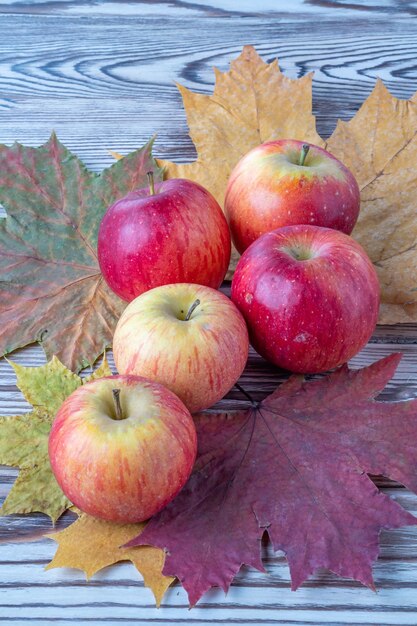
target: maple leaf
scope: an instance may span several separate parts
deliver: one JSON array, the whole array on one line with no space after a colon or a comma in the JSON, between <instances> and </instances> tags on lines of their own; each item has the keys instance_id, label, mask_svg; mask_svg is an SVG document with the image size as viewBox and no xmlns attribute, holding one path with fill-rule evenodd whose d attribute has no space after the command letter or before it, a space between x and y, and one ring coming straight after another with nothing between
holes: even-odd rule
<instances>
[{"instance_id":1,"label":"maple leaf","mask_svg":"<svg viewBox=\"0 0 417 626\"><path fill-rule=\"evenodd\" d=\"M88 580L93 574L107 566L117 562L127 560L131 561L142 575L144 580L144 584L152 590L158 607L167 589L175 579L162 573L165 557L163 551L152 547L130 548L120 547L143 530L145 523L129 524L119 524L97 519L88 515L79 513L79 519L61 532L45 535L58 543L58 548L54 557L45 569L68 567L80 569L84 571Z\"/></svg>"},{"instance_id":2,"label":"maple leaf","mask_svg":"<svg viewBox=\"0 0 417 626\"><path fill-rule=\"evenodd\" d=\"M400 100L391 95L379 79L373 91L350 122L339 121L336 129L327 144L327 149L346 164L354 174L361 190L361 209L358 222L352 235L365 249L376 267L381 286L381 305L380 323L417 322L417 238L416 199L417 185L415 164L417 160L417 103Z\"/></svg>"},{"instance_id":3,"label":"maple leaf","mask_svg":"<svg viewBox=\"0 0 417 626\"><path fill-rule=\"evenodd\" d=\"M161 178L161 171L151 156L152 141L98 175L87 170L81 161L58 141L53 133L50 140L38 149L15 144L11 147L0 145L0 201L7 211L7 218L0 221L0 323L2 330L0 341L0 353L5 354L17 348L36 341L42 345L49 359L54 354L71 369L77 371L94 361L111 342L115 325L125 305L122 301L109 290L100 273L96 254L97 234L100 221L107 207L130 191L146 184L146 172L152 168L157 179Z\"/></svg>"},{"instance_id":4,"label":"maple leaf","mask_svg":"<svg viewBox=\"0 0 417 626\"><path fill-rule=\"evenodd\" d=\"M266 141L285 138L301 139L321 146L324 142L316 132L314 116L312 112L312 73L298 79L291 79L282 74L276 60L269 64L264 62L252 46L245 46L239 57L231 62L230 71L223 73L215 69L215 86L213 95L195 93L180 85L178 87L182 96L191 138L197 150L197 160L190 164L178 164L165 161L157 161L165 170L165 178L187 178L198 182L210 191L222 207L228 178L234 166L249 150ZM234 250L230 267L235 267L239 254Z\"/></svg>"},{"instance_id":5,"label":"maple leaf","mask_svg":"<svg viewBox=\"0 0 417 626\"><path fill-rule=\"evenodd\" d=\"M295 375L263 401L247 410L233 413L203 414L196 418L199 447L199 455L191 478L179 495L160 513L151 519L142 534L126 545L152 545L168 551L163 574L177 576L187 591L192 606L209 587L218 586L226 591L243 563L263 571L260 551L262 534L267 532L275 550L283 550L289 562L293 590L319 568L324 566L340 576L353 578L373 588L372 565L379 553L378 537L381 530L417 523L417 519L377 489L367 474L383 474L417 492L417 400L398 402L381 402L374 399L393 375L401 355L392 355L366 368L354 372L345 366L325 378L307 383Z\"/></svg>"},{"instance_id":6,"label":"maple leaf","mask_svg":"<svg viewBox=\"0 0 417 626\"><path fill-rule=\"evenodd\" d=\"M40 367L24 367L12 362L11 364L17 375L17 385L27 400L33 407L33 411L21 415L0 417L0 463L20 468L20 472L0 511L2 515L20 513L41 512L47 514L54 523L71 504L59 487L51 470L48 453L48 437L55 414L64 400L83 383L112 374L105 356L102 364L89 376L82 379L67 368L54 356L51 361Z\"/></svg>"},{"instance_id":7,"label":"maple leaf","mask_svg":"<svg viewBox=\"0 0 417 626\"><path fill-rule=\"evenodd\" d=\"M280 72L277 61L265 64L252 46L245 46L240 56L232 62L230 71L223 73L215 69L215 87L212 95L198 94L178 85L182 96L191 138L197 150L197 160L189 164L178 164L165 161L157 161L164 168L166 178L183 177L196 181L210 190L222 207L228 178L235 164L252 148L268 140L291 138L307 141L325 147L349 167L357 179L361 190L361 213L353 235L363 246L376 266L381 284L381 308L380 323L417 322L417 221L415 215L417 140L417 94L409 101L402 101L392 96L380 81L352 120L345 122L339 121L335 131L327 143L317 134L312 109L312 73L295 80L286 77ZM227 278L231 278L239 256L234 249Z\"/></svg>"}]
</instances>

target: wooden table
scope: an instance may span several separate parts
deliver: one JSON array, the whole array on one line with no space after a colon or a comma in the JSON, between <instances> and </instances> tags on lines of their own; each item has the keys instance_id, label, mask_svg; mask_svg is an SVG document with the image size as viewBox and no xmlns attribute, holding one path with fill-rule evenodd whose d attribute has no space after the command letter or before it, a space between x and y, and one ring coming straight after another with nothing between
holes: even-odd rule
<instances>
[{"instance_id":1,"label":"wooden table","mask_svg":"<svg viewBox=\"0 0 417 626\"><path fill-rule=\"evenodd\" d=\"M45 141L53 127L62 141L96 171L112 163L108 148L127 152L139 146L157 131L156 155L188 161L194 155L175 81L199 91L209 92L213 83L212 65L224 69L245 43L253 43L266 60L278 56L283 70L293 78L315 69L314 106L320 133L329 136L338 117L348 120L371 90L376 77L381 76L395 95L408 98L417 88L417 2L396 0L286 0L161 0L135 1L43 0L2 0L0 7L0 142L37 145ZM374 569L378 593L321 571L293 594L289 588L289 573L284 557L264 546L265 561L269 576L243 568L226 598L218 589L206 594L195 610L187 611L187 596L178 584L169 591L161 609L155 609L151 592L145 588L132 564L123 564L101 572L87 585L79 572L72 570L42 571L54 552L54 543L42 536L52 528L44 515L0 519L0 624L76 624L88 625L193 624L202 626L214 623L321 626L417 624L417 527L382 533L380 558ZM379 327L370 343L351 363L358 367L399 349L405 354L398 372L384 393L386 399L399 400L417 396L417 326ZM245 387L258 398L271 391L282 376L253 353L242 379ZM17 389L11 369L4 360L0 362L0 414L16 414L28 408ZM417 513L417 497L398 485L384 481L380 486L409 511ZM39 365L45 360L38 345L14 353L13 360L26 365ZM0 497L5 497L17 473L5 467L0 470ZM222 405L239 406L238 394L232 392ZM56 526L63 528L73 519L67 513Z\"/></svg>"}]
</instances>

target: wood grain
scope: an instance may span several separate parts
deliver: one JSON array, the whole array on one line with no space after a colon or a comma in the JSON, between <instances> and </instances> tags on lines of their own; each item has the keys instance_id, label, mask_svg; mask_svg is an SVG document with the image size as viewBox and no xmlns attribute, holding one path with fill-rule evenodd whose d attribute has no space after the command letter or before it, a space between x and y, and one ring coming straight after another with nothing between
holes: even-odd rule
<instances>
[{"instance_id":1,"label":"wood grain","mask_svg":"<svg viewBox=\"0 0 417 626\"><path fill-rule=\"evenodd\" d=\"M0 3L0 142L10 144L15 140L34 146L46 141L53 127L63 141L96 171L112 163L108 148L128 153L157 132L156 152L159 156L180 161L192 160L194 154L175 80L199 92L210 92L213 85L212 65L225 70L244 44L253 43L267 61L277 57L284 72L294 78L314 70L314 108L320 133L328 137L338 119L351 117L371 90L377 76L382 77L394 95L408 99L417 89L417 3L404 0L246 0L149 0L145 1L5 0ZM134 568L127 564L106 569L87 584L76 570L42 570L54 553L54 542L41 537L52 528L45 515L0 517L0 624L43 626L47 623L93 625L192 624L202 626L219 623L286 626L417 625L417 527L381 533L381 556L374 569L378 594L322 571L295 593L290 592L288 568L282 554L274 554L265 542L263 548L268 576L243 568L226 598L221 591L212 591L189 613L186 597L179 585L170 590L161 610L155 609L151 595ZM385 400L402 400L417 396L417 326L407 325L399 327L378 327L369 345L351 362L357 368L400 349L404 356L397 374L382 395ZM287 376L253 353L240 383L259 400ZM13 370L4 360L0 361L0 414L13 415L29 408L16 387ZM417 514L417 497L401 487L379 477L376 483L406 508ZM40 346L30 346L11 355L20 364L36 366L45 362ZM18 472L0 467L0 499L4 498ZM244 404L238 391L233 389L218 407L235 408ZM69 524L74 517L69 512L56 524L59 529Z\"/></svg>"},{"instance_id":2,"label":"wood grain","mask_svg":"<svg viewBox=\"0 0 417 626\"><path fill-rule=\"evenodd\" d=\"M375 578L378 588L378 594L357 584L337 578L325 572L320 572L295 593L290 591L288 568L282 555L273 553L267 544L263 544L263 554L268 576L244 567L226 598L221 591L212 590L194 610L188 612L185 592L177 585L169 590L161 610L153 609L150 591L144 587L133 567L127 564L107 568L94 577L93 581L87 584L80 573L73 570L53 570L43 573L42 568L53 554L53 542L46 539L39 539L30 543L1 543L0 548L0 596L5 624L17 620L22 624L43 624L56 621L63 625L77 619L77 623L143 624L162 623L205 625L214 623L293 625L306 626L311 624L320 625L372 624L383 626L394 624L414 625L417 606L417 528L385 532L381 536L381 556L375 567ZM385 491L412 512L417 513L417 499L406 492L400 495L394 490Z\"/></svg>"},{"instance_id":3,"label":"wood grain","mask_svg":"<svg viewBox=\"0 0 417 626\"><path fill-rule=\"evenodd\" d=\"M286 2L260 2L259 11L236 12L233 2L217 2L212 9L205 3L176 2L172 8L161 2L118 3L48 2L1 4L0 75L0 141L8 144L16 140L32 145L44 142L53 127L69 148L77 152L90 166L98 170L111 163L107 148L130 152L157 132L156 153L161 157L184 161L193 158L194 150L188 137L184 113L174 82L178 81L197 91L210 92L213 84L213 64L224 71L245 43L253 43L265 59L279 58L281 66L288 76L297 77L314 70L314 111L317 116L319 129L326 137L332 132L338 117L345 119L351 117L371 90L377 77L382 77L395 95L409 98L417 89L416 53L417 49L417 22L401 11L394 16L382 6L378 11L347 9L342 3L333 11L316 3L303 3L297 0L291 13ZM262 15L262 6L270 9ZM200 28L204 22L204 37Z\"/></svg>"}]
</instances>

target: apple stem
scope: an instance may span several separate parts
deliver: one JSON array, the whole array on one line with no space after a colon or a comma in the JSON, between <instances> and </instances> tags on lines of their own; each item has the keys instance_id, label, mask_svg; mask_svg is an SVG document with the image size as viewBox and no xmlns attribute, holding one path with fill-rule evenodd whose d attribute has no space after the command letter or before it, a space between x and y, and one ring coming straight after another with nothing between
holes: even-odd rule
<instances>
[{"instance_id":1,"label":"apple stem","mask_svg":"<svg viewBox=\"0 0 417 626\"><path fill-rule=\"evenodd\" d=\"M189 321L192 314L196 308L196 307L200 305L200 303L201 303L199 299L196 299L190 307L185 318L185 321Z\"/></svg>"},{"instance_id":2,"label":"apple stem","mask_svg":"<svg viewBox=\"0 0 417 626\"><path fill-rule=\"evenodd\" d=\"M235 387L250 401L253 406L257 406L257 403L252 397L239 383L235 383Z\"/></svg>"},{"instance_id":3,"label":"apple stem","mask_svg":"<svg viewBox=\"0 0 417 626\"><path fill-rule=\"evenodd\" d=\"M122 420L123 418L123 414L121 405L120 400L120 394L121 390L119 389L113 389L112 391L115 409L116 415L115 419L118 420Z\"/></svg>"},{"instance_id":4,"label":"apple stem","mask_svg":"<svg viewBox=\"0 0 417 626\"><path fill-rule=\"evenodd\" d=\"M310 147L308 144L303 144L302 149L300 155L299 164L300 166L304 166L304 163L307 155L309 151Z\"/></svg>"},{"instance_id":5,"label":"apple stem","mask_svg":"<svg viewBox=\"0 0 417 626\"><path fill-rule=\"evenodd\" d=\"M149 183L149 189L150 195L155 195L154 176L153 171L148 171L147 174L148 179Z\"/></svg>"}]
</instances>

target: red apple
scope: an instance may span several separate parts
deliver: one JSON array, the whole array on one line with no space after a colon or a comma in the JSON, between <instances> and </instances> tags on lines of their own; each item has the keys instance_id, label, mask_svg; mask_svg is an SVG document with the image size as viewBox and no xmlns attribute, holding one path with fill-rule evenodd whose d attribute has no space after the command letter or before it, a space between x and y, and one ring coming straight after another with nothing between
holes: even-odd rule
<instances>
[{"instance_id":1,"label":"red apple","mask_svg":"<svg viewBox=\"0 0 417 626\"><path fill-rule=\"evenodd\" d=\"M338 231L309 225L299 225L278 229L262 236L247 249L239 261L232 283L232 299L243 314L248 325L251 342L255 349L268 360L283 368L294 372L311 373L321 372L338 366L350 359L367 343L375 327L379 305L379 284L375 269L362 247L350 237Z\"/></svg>"},{"instance_id":2,"label":"red apple","mask_svg":"<svg viewBox=\"0 0 417 626\"><path fill-rule=\"evenodd\" d=\"M241 253L262 234L281 227L298 224L311 224L336 229L348 234L352 231L358 216L360 205L359 188L354 176L343 164L328 152L314 145L294 140L281 140L265 143L253 149L242 158L233 170L228 183L225 201L225 212L228 219L233 241L237 249Z\"/></svg>"},{"instance_id":3,"label":"red apple","mask_svg":"<svg viewBox=\"0 0 417 626\"><path fill-rule=\"evenodd\" d=\"M159 382L169 388L181 399L192 413L211 406L225 395L239 378L246 364L249 344L247 328L242 316L232 302L220 292L207 287L190 284L174 284L156 288L143 294L128 305L117 324L113 344L113 354L118 371L123 374L136 374Z\"/></svg>"},{"instance_id":4,"label":"red apple","mask_svg":"<svg viewBox=\"0 0 417 626\"><path fill-rule=\"evenodd\" d=\"M213 196L199 184L184 179L173 179L154 185L151 181L150 188L133 191L110 207L104 216L100 226L98 238L98 257L101 271L109 287L124 300L130 301L145 291L160 285L179 282L191 282L217 288L222 283L229 264L231 246L230 233L224 214Z\"/></svg>"},{"instance_id":5,"label":"red apple","mask_svg":"<svg viewBox=\"0 0 417 626\"><path fill-rule=\"evenodd\" d=\"M49 454L52 470L64 494L79 508L90 515L112 521L126 523L143 521L157 512L172 500L188 479L196 456L196 433L192 417L181 401L171 392L161 385L136 376L114 376L96 380L80 387L67 398L59 410L53 423L49 439Z\"/></svg>"}]
</instances>

